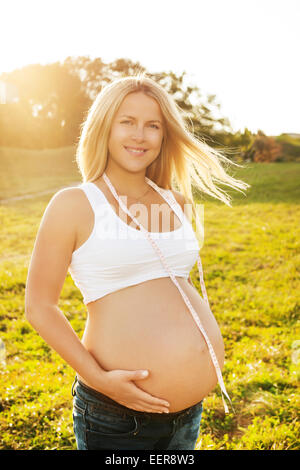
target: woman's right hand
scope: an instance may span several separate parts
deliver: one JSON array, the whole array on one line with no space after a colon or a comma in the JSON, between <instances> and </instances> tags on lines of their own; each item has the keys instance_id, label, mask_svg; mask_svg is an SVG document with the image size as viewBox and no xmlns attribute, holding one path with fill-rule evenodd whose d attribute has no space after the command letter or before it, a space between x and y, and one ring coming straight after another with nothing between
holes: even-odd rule
<instances>
[{"instance_id":1,"label":"woman's right hand","mask_svg":"<svg viewBox=\"0 0 300 470\"><path fill-rule=\"evenodd\" d=\"M169 403L165 400L157 398L144 391L137 386L133 381L146 379L149 375L148 371L138 370L134 371L122 370L112 370L106 372L106 384L104 393L115 401L129 408L139 411L159 413L169 412Z\"/></svg>"}]
</instances>

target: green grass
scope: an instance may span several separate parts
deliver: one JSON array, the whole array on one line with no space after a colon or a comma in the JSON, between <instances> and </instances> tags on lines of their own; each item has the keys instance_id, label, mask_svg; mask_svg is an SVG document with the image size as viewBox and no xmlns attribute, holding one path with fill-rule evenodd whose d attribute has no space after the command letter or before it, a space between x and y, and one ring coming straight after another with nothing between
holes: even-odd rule
<instances>
[{"instance_id":1,"label":"green grass","mask_svg":"<svg viewBox=\"0 0 300 470\"><path fill-rule=\"evenodd\" d=\"M81 179L77 167L75 160L75 149L72 147L66 147L59 149L53 149L35 150L4 147L0 147L0 201L3 199L41 192L70 184Z\"/></svg>"},{"instance_id":2,"label":"green grass","mask_svg":"<svg viewBox=\"0 0 300 470\"><path fill-rule=\"evenodd\" d=\"M205 282L211 308L222 330L226 351L224 379L236 412L225 416L218 386L205 400L201 432L197 445L200 450L228 449L273 450L299 449L299 424L298 420L299 400L299 361L297 357L299 334L299 190L296 182L300 180L300 165L292 163L252 164L246 169L235 170L235 175L252 185L246 197L232 191L233 208L206 198L204 213L205 240L201 253ZM7 353L6 364L0 367L0 449L76 449L72 426L72 403L71 388L75 372L39 337L24 317L24 294L28 265L40 219L50 198L50 194L31 199L15 201L0 206L1 223L0 294L0 337L4 341ZM59 305L78 334L82 336L86 315L86 310L80 293L68 274L61 295ZM36 175L31 192L38 192L42 186L48 188L67 185L79 178L75 171L72 176L69 172L55 180L53 175ZM17 182L7 170L5 186L0 198L13 196L13 191L8 195L9 181ZM196 265L191 273L193 281L201 294ZM16 193L26 193L21 178Z\"/></svg>"}]
</instances>

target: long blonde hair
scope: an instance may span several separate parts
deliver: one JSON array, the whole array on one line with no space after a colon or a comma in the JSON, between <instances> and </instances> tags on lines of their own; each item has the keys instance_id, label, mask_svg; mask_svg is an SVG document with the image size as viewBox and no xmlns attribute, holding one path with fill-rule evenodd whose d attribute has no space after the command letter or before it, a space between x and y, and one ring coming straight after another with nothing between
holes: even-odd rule
<instances>
[{"instance_id":1,"label":"long blonde hair","mask_svg":"<svg viewBox=\"0 0 300 470\"><path fill-rule=\"evenodd\" d=\"M196 219L196 212L192 192L192 186L201 192L205 193L231 206L231 197L213 183L213 179L239 191L251 187L248 184L229 175L223 167L231 165L242 166L230 160L221 153L194 136L189 130L182 111L173 98L164 88L143 72L136 75L117 79L104 87L93 102L81 127L81 132L76 153L76 160L84 182L91 182L99 178L105 170L108 156L108 143L111 126L115 115L127 94L134 92L141 92L155 99L160 106L165 125L164 136L159 157L146 168L146 176L153 181L160 187L166 189L172 189L176 186L191 206Z\"/></svg>"}]
</instances>

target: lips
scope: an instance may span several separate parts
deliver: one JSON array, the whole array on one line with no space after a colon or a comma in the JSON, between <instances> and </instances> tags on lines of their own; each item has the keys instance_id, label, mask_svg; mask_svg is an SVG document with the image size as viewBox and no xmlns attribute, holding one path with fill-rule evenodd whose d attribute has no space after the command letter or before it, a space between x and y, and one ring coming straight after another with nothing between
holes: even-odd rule
<instances>
[{"instance_id":1,"label":"lips","mask_svg":"<svg viewBox=\"0 0 300 470\"><path fill-rule=\"evenodd\" d=\"M131 154L138 155L142 155L146 153L147 149L138 148L130 147L123 147Z\"/></svg>"}]
</instances>

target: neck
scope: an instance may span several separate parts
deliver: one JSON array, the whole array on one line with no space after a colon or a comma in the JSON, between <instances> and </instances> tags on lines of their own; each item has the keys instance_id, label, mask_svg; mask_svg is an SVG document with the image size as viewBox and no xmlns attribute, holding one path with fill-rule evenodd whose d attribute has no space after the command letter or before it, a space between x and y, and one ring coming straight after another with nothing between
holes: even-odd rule
<instances>
[{"instance_id":1,"label":"neck","mask_svg":"<svg viewBox=\"0 0 300 470\"><path fill-rule=\"evenodd\" d=\"M137 194L138 195L143 193L147 189L148 185L145 179L146 169L135 173L131 173L119 167L112 169L108 167L105 170L105 172L108 177L113 185L117 190L120 195L125 195L129 192L133 195Z\"/></svg>"}]
</instances>

